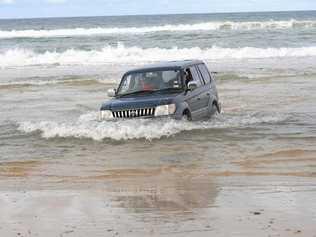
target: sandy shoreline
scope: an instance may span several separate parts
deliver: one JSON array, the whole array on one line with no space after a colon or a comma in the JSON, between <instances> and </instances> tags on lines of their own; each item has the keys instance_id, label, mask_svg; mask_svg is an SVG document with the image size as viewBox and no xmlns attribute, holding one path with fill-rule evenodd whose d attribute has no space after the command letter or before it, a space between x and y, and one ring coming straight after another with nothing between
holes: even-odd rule
<instances>
[{"instance_id":1,"label":"sandy shoreline","mask_svg":"<svg viewBox=\"0 0 316 237\"><path fill-rule=\"evenodd\" d=\"M175 165L148 169L143 168L102 170L103 176L100 170L95 170L92 176L65 176L55 163L35 162L3 162L0 166L1 185L0 196L0 236L162 236L280 236L316 236L316 180L315 173L305 170L285 171L275 165L285 158L278 153L279 160L274 156L274 170L270 168L272 160L265 156L255 161L250 159L231 162L240 169L215 172L199 167L183 167ZM315 165L314 152L298 152L295 157L286 156L286 164L291 168L291 163L311 166ZM49 171L55 166L55 175L43 175Z\"/></svg>"}]
</instances>

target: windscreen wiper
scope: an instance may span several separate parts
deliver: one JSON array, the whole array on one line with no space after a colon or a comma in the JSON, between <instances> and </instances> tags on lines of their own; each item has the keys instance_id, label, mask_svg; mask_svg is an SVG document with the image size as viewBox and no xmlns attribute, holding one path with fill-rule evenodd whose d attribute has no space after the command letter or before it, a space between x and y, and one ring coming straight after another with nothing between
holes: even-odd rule
<instances>
[{"instance_id":1,"label":"windscreen wiper","mask_svg":"<svg viewBox=\"0 0 316 237\"><path fill-rule=\"evenodd\" d=\"M152 92L157 92L172 91L179 91L183 89L181 88L166 88L162 89L155 90Z\"/></svg>"},{"instance_id":2,"label":"windscreen wiper","mask_svg":"<svg viewBox=\"0 0 316 237\"><path fill-rule=\"evenodd\" d=\"M121 97L131 95L133 95L145 93L152 93L156 91L154 90L139 90L141 91L137 91L133 92L120 95L117 96Z\"/></svg>"}]
</instances>

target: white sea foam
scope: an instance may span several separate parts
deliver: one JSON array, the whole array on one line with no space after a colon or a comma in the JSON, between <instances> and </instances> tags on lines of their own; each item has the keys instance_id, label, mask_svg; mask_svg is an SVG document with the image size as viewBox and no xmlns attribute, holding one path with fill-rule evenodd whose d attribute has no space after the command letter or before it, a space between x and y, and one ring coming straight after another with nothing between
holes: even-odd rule
<instances>
[{"instance_id":1,"label":"white sea foam","mask_svg":"<svg viewBox=\"0 0 316 237\"><path fill-rule=\"evenodd\" d=\"M178 121L170 119L157 119L153 120L149 119L142 119L98 122L96 119L98 114L96 113L83 114L76 122L66 122L62 123L53 121L31 122L20 122L18 129L26 133L40 132L41 136L46 139L58 137L66 138L70 137L79 138L87 138L100 141L104 139L121 140L140 139L145 139L149 140L169 137L184 131L216 129L250 126L254 124L265 123L274 123L284 121L286 117L278 115L252 115L234 116L220 115L210 121L200 122L194 122Z\"/></svg>"},{"instance_id":2,"label":"white sea foam","mask_svg":"<svg viewBox=\"0 0 316 237\"><path fill-rule=\"evenodd\" d=\"M219 21L205 22L193 24L164 25L140 27L110 28L104 28L100 27L94 28L74 28L64 29L42 30L36 30L32 29L26 30L22 30L0 31L0 38L31 38L54 37L65 37L88 36L96 35L119 34L141 34L166 31L168 32L191 31L201 31L224 30L243 30L266 29L277 29L300 28L316 28L316 21L302 21L291 19L293 20L281 21L276 21L272 20L268 21L253 21L243 22L225 21L223 22Z\"/></svg>"},{"instance_id":3,"label":"white sea foam","mask_svg":"<svg viewBox=\"0 0 316 237\"><path fill-rule=\"evenodd\" d=\"M198 47L190 48L178 48L176 47L168 49L162 48L154 48L126 47L120 44L116 47L108 46L104 47L100 50L93 50L89 51L70 49L63 52L46 51L45 53L36 53L33 51L25 49L10 49L0 55L0 68L39 65L91 65L114 64L132 64L153 62L173 60L179 60L197 58L205 60L237 59L276 58L316 56L316 47L280 48L256 48L252 47L234 48L225 48L214 46L210 48L203 49Z\"/></svg>"}]
</instances>

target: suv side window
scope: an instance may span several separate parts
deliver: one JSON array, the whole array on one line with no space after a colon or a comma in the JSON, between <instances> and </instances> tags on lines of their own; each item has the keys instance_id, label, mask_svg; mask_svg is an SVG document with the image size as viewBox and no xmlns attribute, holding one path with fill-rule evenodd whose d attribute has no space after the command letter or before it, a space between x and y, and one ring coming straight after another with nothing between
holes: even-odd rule
<instances>
[{"instance_id":1,"label":"suv side window","mask_svg":"<svg viewBox=\"0 0 316 237\"><path fill-rule=\"evenodd\" d=\"M197 70L194 66L193 66L188 69L190 70L193 80L197 82L198 87L201 87L204 83L202 82Z\"/></svg>"},{"instance_id":2,"label":"suv side window","mask_svg":"<svg viewBox=\"0 0 316 237\"><path fill-rule=\"evenodd\" d=\"M211 82L211 77L207 68L204 64L199 64L198 67L201 73L206 84L210 84Z\"/></svg>"}]
</instances>

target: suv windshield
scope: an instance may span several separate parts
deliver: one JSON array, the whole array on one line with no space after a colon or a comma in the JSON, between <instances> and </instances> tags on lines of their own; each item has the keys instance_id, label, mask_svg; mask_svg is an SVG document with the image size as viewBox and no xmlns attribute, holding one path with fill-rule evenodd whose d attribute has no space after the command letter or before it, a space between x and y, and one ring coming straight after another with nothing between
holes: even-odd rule
<instances>
[{"instance_id":1,"label":"suv windshield","mask_svg":"<svg viewBox=\"0 0 316 237\"><path fill-rule=\"evenodd\" d=\"M154 70L156 71L138 72L133 72L126 75L123 78L117 92L117 95L120 96L131 94L135 94L144 92L150 92L174 90L181 90L182 88L181 75L180 70Z\"/></svg>"}]
</instances>

